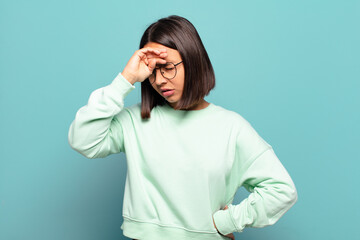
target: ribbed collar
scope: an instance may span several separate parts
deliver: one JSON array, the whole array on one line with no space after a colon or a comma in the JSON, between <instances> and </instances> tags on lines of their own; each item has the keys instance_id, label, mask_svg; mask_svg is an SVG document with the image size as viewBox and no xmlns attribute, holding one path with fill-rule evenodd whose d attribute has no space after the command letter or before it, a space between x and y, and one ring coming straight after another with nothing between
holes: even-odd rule
<instances>
[{"instance_id":1,"label":"ribbed collar","mask_svg":"<svg viewBox=\"0 0 360 240\"><path fill-rule=\"evenodd\" d=\"M171 107L168 103L167 103L162 106L158 106L161 110L170 115L172 115L177 118L188 118L204 116L216 109L216 105L212 103L211 103L205 108L198 110L176 110Z\"/></svg>"}]
</instances>

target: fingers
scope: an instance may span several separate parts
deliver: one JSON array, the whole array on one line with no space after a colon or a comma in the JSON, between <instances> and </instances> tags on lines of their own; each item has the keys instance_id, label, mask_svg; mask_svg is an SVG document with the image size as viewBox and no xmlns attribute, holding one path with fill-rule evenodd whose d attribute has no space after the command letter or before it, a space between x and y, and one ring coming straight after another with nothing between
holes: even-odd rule
<instances>
[{"instance_id":1,"label":"fingers","mask_svg":"<svg viewBox=\"0 0 360 240\"><path fill-rule=\"evenodd\" d=\"M154 71L153 70L157 64L165 64L167 62L164 58L168 55L163 55L161 54L157 56L155 55L149 54L151 55L146 55L146 57L144 59L145 62L148 66L150 71ZM164 54L166 54L165 52Z\"/></svg>"},{"instance_id":2,"label":"fingers","mask_svg":"<svg viewBox=\"0 0 360 240\"><path fill-rule=\"evenodd\" d=\"M148 65L147 63L150 72L152 72L155 68L157 64L165 64L166 62L166 60L164 59L157 58L153 58L148 60Z\"/></svg>"},{"instance_id":3,"label":"fingers","mask_svg":"<svg viewBox=\"0 0 360 240\"><path fill-rule=\"evenodd\" d=\"M146 54L146 56L148 59L155 58L160 58L158 57L163 58L167 57L167 53L162 53L158 55L152 54Z\"/></svg>"},{"instance_id":4,"label":"fingers","mask_svg":"<svg viewBox=\"0 0 360 240\"><path fill-rule=\"evenodd\" d=\"M137 50L137 56L145 61L146 58L156 58L160 57L161 58L165 58L167 55L166 49L158 49L160 50L149 48L144 48Z\"/></svg>"},{"instance_id":5,"label":"fingers","mask_svg":"<svg viewBox=\"0 0 360 240\"><path fill-rule=\"evenodd\" d=\"M157 60L156 58L156 63L159 64L165 64L166 62L166 60L164 59L158 58Z\"/></svg>"},{"instance_id":6,"label":"fingers","mask_svg":"<svg viewBox=\"0 0 360 240\"><path fill-rule=\"evenodd\" d=\"M165 49L159 49L147 48L143 48L138 50L139 54L139 55L142 59L145 55L148 58L160 57L163 58L167 56L167 50Z\"/></svg>"},{"instance_id":7,"label":"fingers","mask_svg":"<svg viewBox=\"0 0 360 240\"><path fill-rule=\"evenodd\" d=\"M152 72L155 68L156 64L156 60L154 59L150 59L149 62L148 67L150 72Z\"/></svg>"},{"instance_id":8,"label":"fingers","mask_svg":"<svg viewBox=\"0 0 360 240\"><path fill-rule=\"evenodd\" d=\"M148 48L143 48L138 50L144 53L153 52L157 54L163 53L168 51L164 48L158 49L152 48L146 47Z\"/></svg>"},{"instance_id":9,"label":"fingers","mask_svg":"<svg viewBox=\"0 0 360 240\"><path fill-rule=\"evenodd\" d=\"M152 65L154 64L165 64L166 62L165 58L167 57L167 50L165 49L144 48L138 50L138 55L145 63L150 69L148 70L152 70L156 67ZM151 66L149 65L150 63L149 59L155 59L155 63L154 61L151 61Z\"/></svg>"}]
</instances>

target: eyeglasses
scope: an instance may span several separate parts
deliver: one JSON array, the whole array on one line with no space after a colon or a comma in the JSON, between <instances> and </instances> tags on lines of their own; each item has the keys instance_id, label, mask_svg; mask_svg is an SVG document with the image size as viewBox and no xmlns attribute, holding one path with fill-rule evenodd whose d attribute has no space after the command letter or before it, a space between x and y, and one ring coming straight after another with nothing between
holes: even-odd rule
<instances>
[{"instance_id":1,"label":"eyeglasses","mask_svg":"<svg viewBox=\"0 0 360 240\"><path fill-rule=\"evenodd\" d=\"M161 67L156 67L153 72L148 78L149 78L149 82L152 84L155 82L157 69L160 69L160 72L162 76L168 80L169 80L173 79L176 75L177 71L176 66L183 62L182 61L180 62L175 64L171 62L168 62L164 64L158 65Z\"/></svg>"}]
</instances>

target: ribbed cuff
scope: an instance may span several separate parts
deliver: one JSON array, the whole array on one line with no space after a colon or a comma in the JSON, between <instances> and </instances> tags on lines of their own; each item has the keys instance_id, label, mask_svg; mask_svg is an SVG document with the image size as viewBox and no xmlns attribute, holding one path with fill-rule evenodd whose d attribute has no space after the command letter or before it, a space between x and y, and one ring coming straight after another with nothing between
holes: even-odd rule
<instances>
[{"instance_id":1,"label":"ribbed cuff","mask_svg":"<svg viewBox=\"0 0 360 240\"><path fill-rule=\"evenodd\" d=\"M226 235L237 231L237 229L233 221L230 211L230 203L228 206L228 209L224 210L219 210L214 213L213 216L216 227L221 234Z\"/></svg>"},{"instance_id":2,"label":"ribbed cuff","mask_svg":"<svg viewBox=\"0 0 360 240\"><path fill-rule=\"evenodd\" d=\"M134 88L135 90L135 86L130 83L127 79L126 80L120 72L115 78L110 85L109 85L111 89L114 89L117 93L121 95L125 98Z\"/></svg>"}]
</instances>

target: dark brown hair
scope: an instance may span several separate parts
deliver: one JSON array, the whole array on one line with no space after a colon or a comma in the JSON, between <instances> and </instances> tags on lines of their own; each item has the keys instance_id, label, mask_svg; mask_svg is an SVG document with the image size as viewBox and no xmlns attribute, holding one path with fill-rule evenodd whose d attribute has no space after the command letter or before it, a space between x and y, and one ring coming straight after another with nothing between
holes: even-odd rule
<instances>
[{"instance_id":1,"label":"dark brown hair","mask_svg":"<svg viewBox=\"0 0 360 240\"><path fill-rule=\"evenodd\" d=\"M184 18L176 15L172 15L165 18L162 18L150 25L145 31L141 39L139 49L143 48L148 42L154 42L176 50L180 53L185 71L185 75L184 86L182 96L174 108L175 109L182 109L186 110L208 95L211 90L215 87L215 74L210 60L197 31L191 22ZM166 100L151 86L149 79L145 79L141 84L141 115L142 119L150 118L150 113L153 108L158 105L162 105L166 104Z\"/></svg>"}]
</instances>

